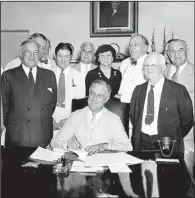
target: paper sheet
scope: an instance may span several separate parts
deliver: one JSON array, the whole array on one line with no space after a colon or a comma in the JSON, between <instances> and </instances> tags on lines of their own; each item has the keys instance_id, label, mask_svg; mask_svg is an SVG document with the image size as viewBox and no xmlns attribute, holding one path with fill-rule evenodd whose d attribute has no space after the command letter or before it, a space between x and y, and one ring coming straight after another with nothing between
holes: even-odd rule
<instances>
[{"instance_id":1,"label":"paper sheet","mask_svg":"<svg viewBox=\"0 0 195 198\"><path fill-rule=\"evenodd\" d=\"M130 168L125 164L121 164L123 163L119 164L108 165L109 168L111 173L131 173L132 172Z\"/></svg>"},{"instance_id":2,"label":"paper sheet","mask_svg":"<svg viewBox=\"0 0 195 198\"><path fill-rule=\"evenodd\" d=\"M38 147L35 152L31 154L30 158L35 159L46 161L50 162L55 161L63 155L62 153L52 151L48 149L43 149L45 148Z\"/></svg>"},{"instance_id":3,"label":"paper sheet","mask_svg":"<svg viewBox=\"0 0 195 198\"><path fill-rule=\"evenodd\" d=\"M71 172L103 172L104 168L99 166L92 166L94 167L90 166L85 166L85 164L83 162L79 161L74 161L72 165L72 167L70 171Z\"/></svg>"},{"instance_id":4,"label":"paper sheet","mask_svg":"<svg viewBox=\"0 0 195 198\"><path fill-rule=\"evenodd\" d=\"M118 152L120 153L97 153L93 155L90 156L86 156L84 163L87 166L106 166L114 164L122 164L120 163L126 164L130 164L128 165L135 164L139 164L143 162L144 161L140 159L133 156L127 154L123 152Z\"/></svg>"}]
</instances>

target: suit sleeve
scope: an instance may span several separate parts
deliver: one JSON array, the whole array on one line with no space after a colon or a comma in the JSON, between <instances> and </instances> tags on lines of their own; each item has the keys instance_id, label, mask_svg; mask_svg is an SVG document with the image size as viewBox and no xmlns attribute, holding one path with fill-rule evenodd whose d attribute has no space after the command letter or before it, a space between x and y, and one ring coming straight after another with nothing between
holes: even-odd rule
<instances>
[{"instance_id":1,"label":"suit sleeve","mask_svg":"<svg viewBox=\"0 0 195 198\"><path fill-rule=\"evenodd\" d=\"M179 90L178 101L178 108L180 116L180 127L181 125L182 136L185 137L188 133L192 127L193 125L193 110L192 101L187 90L183 85L181 90Z\"/></svg>"},{"instance_id":2,"label":"suit sleeve","mask_svg":"<svg viewBox=\"0 0 195 198\"><path fill-rule=\"evenodd\" d=\"M4 72L1 77L1 89L2 99L3 109L4 123L5 127L7 126L7 122L9 109L10 93L10 84L8 76L8 72Z\"/></svg>"},{"instance_id":3,"label":"suit sleeve","mask_svg":"<svg viewBox=\"0 0 195 198\"><path fill-rule=\"evenodd\" d=\"M65 122L64 126L60 129L59 133L51 140L51 144L50 142L52 148L59 148L66 149L67 147L68 141L74 136L75 130L75 122L74 122L76 118L75 119L75 114L73 113Z\"/></svg>"},{"instance_id":4,"label":"suit sleeve","mask_svg":"<svg viewBox=\"0 0 195 198\"><path fill-rule=\"evenodd\" d=\"M114 123L114 129L112 130L112 134L113 138L111 142L109 142L109 149L113 150L128 151L132 151L132 146L125 131L124 127L120 119L118 118L113 121L115 122L111 124L113 125Z\"/></svg>"},{"instance_id":5,"label":"suit sleeve","mask_svg":"<svg viewBox=\"0 0 195 198\"><path fill-rule=\"evenodd\" d=\"M52 101L52 114L53 114L56 107L57 101L57 84L55 75L52 71L52 88L53 92Z\"/></svg>"}]
</instances>

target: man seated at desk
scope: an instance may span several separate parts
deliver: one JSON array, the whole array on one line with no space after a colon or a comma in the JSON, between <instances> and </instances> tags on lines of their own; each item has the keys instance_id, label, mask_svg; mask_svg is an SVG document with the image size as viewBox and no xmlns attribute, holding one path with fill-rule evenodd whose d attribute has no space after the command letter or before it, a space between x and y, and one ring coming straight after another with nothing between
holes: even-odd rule
<instances>
[{"instance_id":1,"label":"man seated at desk","mask_svg":"<svg viewBox=\"0 0 195 198\"><path fill-rule=\"evenodd\" d=\"M57 136L51 140L51 146L54 147L67 148L69 140L74 137L75 146L79 145L91 154L93 154L99 151L103 151L109 149L114 150L127 151L131 150L131 145L129 141L120 118L113 113L108 110L104 107L110 96L111 90L110 86L105 82L101 80L95 80L91 85L89 91L88 106L82 109L72 113L69 119L67 120Z\"/></svg>"},{"instance_id":2,"label":"man seated at desk","mask_svg":"<svg viewBox=\"0 0 195 198\"><path fill-rule=\"evenodd\" d=\"M88 106L82 109L72 113L72 114L66 121L64 125L56 136L52 139L51 143L51 147L56 148L65 148L69 147L74 148L83 148L91 154L89 155L99 152L110 149L111 150L128 151L132 150L130 142L125 131L122 123L119 117L105 108L105 104L108 100L110 96L111 90L111 86L104 81L100 80L94 80L89 89Z\"/></svg>"}]
</instances>

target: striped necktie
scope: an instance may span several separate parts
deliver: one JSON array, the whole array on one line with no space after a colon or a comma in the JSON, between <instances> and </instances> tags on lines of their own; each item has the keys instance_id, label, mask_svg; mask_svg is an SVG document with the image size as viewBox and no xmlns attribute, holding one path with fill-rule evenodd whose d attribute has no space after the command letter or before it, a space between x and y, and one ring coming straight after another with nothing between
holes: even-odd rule
<instances>
[{"instance_id":1,"label":"striped necktie","mask_svg":"<svg viewBox=\"0 0 195 198\"><path fill-rule=\"evenodd\" d=\"M58 83L57 94L57 101L59 104L63 104L65 100L65 76L63 72L63 70L61 70L61 71Z\"/></svg>"},{"instance_id":2,"label":"striped necktie","mask_svg":"<svg viewBox=\"0 0 195 198\"><path fill-rule=\"evenodd\" d=\"M154 90L153 92L154 85L151 85L150 92L149 90L148 96L147 109L147 113L145 118L145 122L147 126L148 125L152 123L154 119Z\"/></svg>"},{"instance_id":3,"label":"striped necktie","mask_svg":"<svg viewBox=\"0 0 195 198\"><path fill-rule=\"evenodd\" d=\"M178 81L179 73L179 66L176 66L176 71L173 75L171 79L172 81L177 82Z\"/></svg>"}]
</instances>

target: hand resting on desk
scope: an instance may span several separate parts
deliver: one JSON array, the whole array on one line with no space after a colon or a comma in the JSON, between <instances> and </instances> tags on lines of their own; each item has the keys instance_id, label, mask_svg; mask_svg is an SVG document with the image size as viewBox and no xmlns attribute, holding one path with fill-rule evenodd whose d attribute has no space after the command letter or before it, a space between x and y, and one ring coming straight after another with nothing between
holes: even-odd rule
<instances>
[{"instance_id":1,"label":"hand resting on desk","mask_svg":"<svg viewBox=\"0 0 195 198\"><path fill-rule=\"evenodd\" d=\"M106 143L101 143L99 144L88 146L84 149L88 152L89 152L88 155L90 155L100 152L102 152L108 149L108 144Z\"/></svg>"}]
</instances>

